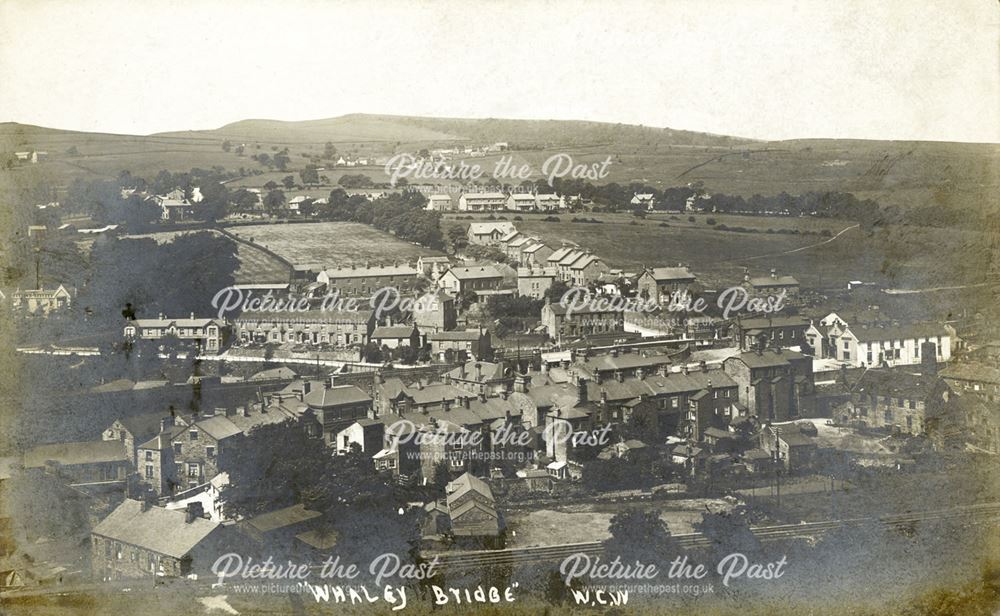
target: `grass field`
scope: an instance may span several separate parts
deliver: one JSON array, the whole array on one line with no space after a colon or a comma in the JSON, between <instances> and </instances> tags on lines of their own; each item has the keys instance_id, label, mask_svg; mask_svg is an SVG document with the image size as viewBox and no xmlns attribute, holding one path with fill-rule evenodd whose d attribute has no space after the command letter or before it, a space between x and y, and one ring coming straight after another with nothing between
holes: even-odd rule
<instances>
[{"instance_id":1,"label":"grass field","mask_svg":"<svg viewBox=\"0 0 1000 616\"><path fill-rule=\"evenodd\" d=\"M632 269L686 263L708 287L729 286L741 280L744 266L757 275L773 269L796 276L804 286L822 289L844 289L849 280L864 280L902 289L979 283L984 280L983 266L988 239L984 232L909 226L891 226L869 233L855 227L834 238L801 232L828 230L832 236L856 224L847 220L697 214L693 223L688 221L688 215L658 215L640 222L630 215L602 215L580 214L576 216L601 219L601 224L570 222L574 215L560 214L560 222L543 222L541 216L525 216L515 223L520 231L538 237L556 248L565 241L591 249L612 267ZM758 229L758 233L721 232L705 223L710 216L720 224ZM798 230L799 234L767 233L767 229ZM448 227L458 224L467 226L469 221L449 219L444 224Z\"/></svg>"},{"instance_id":2,"label":"grass field","mask_svg":"<svg viewBox=\"0 0 1000 616\"><path fill-rule=\"evenodd\" d=\"M234 227L229 230L239 237L249 239L271 250L298 266L325 268L347 265L363 265L367 262L386 264L396 261L413 263L421 255L438 254L420 246L399 240L391 235L364 224L347 222L322 222L324 223L257 225Z\"/></svg>"}]
</instances>

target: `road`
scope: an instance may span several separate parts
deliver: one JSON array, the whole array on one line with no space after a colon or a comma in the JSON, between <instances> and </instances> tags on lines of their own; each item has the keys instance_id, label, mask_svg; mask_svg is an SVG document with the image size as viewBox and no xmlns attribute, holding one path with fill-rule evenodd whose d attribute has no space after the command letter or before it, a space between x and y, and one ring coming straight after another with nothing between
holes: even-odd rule
<instances>
[{"instance_id":1,"label":"road","mask_svg":"<svg viewBox=\"0 0 1000 616\"><path fill-rule=\"evenodd\" d=\"M785 255L796 253L828 244L834 241L850 230L860 227L860 223L849 226L843 229L831 237L823 241L793 249L779 252L760 255L723 260L721 263L734 262L739 262Z\"/></svg>"}]
</instances>

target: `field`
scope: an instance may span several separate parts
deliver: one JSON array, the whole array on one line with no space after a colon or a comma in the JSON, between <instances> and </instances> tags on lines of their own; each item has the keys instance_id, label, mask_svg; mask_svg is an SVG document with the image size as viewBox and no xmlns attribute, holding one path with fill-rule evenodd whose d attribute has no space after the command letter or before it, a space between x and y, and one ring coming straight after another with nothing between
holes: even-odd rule
<instances>
[{"instance_id":1,"label":"field","mask_svg":"<svg viewBox=\"0 0 1000 616\"><path fill-rule=\"evenodd\" d=\"M522 216L524 220L514 222L520 231L538 237L555 248L565 242L588 248L612 266L633 271L645 267L687 264L709 288L727 287L741 280L745 266L756 276L773 269L796 276L805 287L824 289L845 289L849 280L861 280L898 288L917 289L946 285L976 284L986 279L983 269L988 241L986 234L973 231L911 226L890 226L866 233L849 220L697 214L690 223L686 214L672 216L659 214L641 222L630 215L576 215L601 220L601 224L570 222L574 215L559 214L560 222L544 222L541 216ZM755 234L716 230L705 222L711 216L721 225L758 229ZM444 226L467 225L469 221L449 219ZM799 231L795 233L767 233L767 229ZM831 237L803 232L828 230Z\"/></svg>"},{"instance_id":2,"label":"field","mask_svg":"<svg viewBox=\"0 0 1000 616\"><path fill-rule=\"evenodd\" d=\"M243 242L236 242L237 255L240 265L235 275L236 283L283 283L289 281L291 272L284 263L265 252ZM151 237L161 244L169 242L178 235L190 232L184 231L170 231L138 235L134 235L129 237Z\"/></svg>"},{"instance_id":3,"label":"field","mask_svg":"<svg viewBox=\"0 0 1000 616\"><path fill-rule=\"evenodd\" d=\"M340 222L325 222L321 223L258 225L235 227L229 229L233 234L260 244L298 266L321 268L335 267L344 265L389 264L395 261L413 263L421 255L438 254L425 248L400 240L389 234L360 223Z\"/></svg>"}]
</instances>

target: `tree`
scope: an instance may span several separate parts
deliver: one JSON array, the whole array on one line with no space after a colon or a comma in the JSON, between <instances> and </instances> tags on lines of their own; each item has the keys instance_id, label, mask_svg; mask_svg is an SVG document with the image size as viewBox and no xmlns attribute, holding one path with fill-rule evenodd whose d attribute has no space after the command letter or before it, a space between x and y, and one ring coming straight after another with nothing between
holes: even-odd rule
<instances>
[{"instance_id":1,"label":"tree","mask_svg":"<svg viewBox=\"0 0 1000 616\"><path fill-rule=\"evenodd\" d=\"M678 543L672 536L666 524L661 518L661 511L656 509L645 511L631 508L612 516L609 525L610 538L605 541L605 549L610 558L621 556L622 562L638 560L644 564L657 564L662 571L679 551Z\"/></svg>"},{"instance_id":2,"label":"tree","mask_svg":"<svg viewBox=\"0 0 1000 616\"><path fill-rule=\"evenodd\" d=\"M318 184L320 179L317 166L309 164L300 173L300 178L303 184L307 185L312 184Z\"/></svg>"},{"instance_id":3,"label":"tree","mask_svg":"<svg viewBox=\"0 0 1000 616\"><path fill-rule=\"evenodd\" d=\"M278 212L284 205L286 200L284 192L279 189L269 191L263 201L264 209L272 216L278 213Z\"/></svg>"},{"instance_id":4,"label":"tree","mask_svg":"<svg viewBox=\"0 0 1000 616\"><path fill-rule=\"evenodd\" d=\"M467 233L462 227L455 226L457 227L451 227L448 232L448 238L454 252L456 253L465 248L468 244Z\"/></svg>"},{"instance_id":5,"label":"tree","mask_svg":"<svg viewBox=\"0 0 1000 616\"><path fill-rule=\"evenodd\" d=\"M278 169L282 171L286 170L287 166L290 161L287 148L286 149L274 155L273 158L274 166Z\"/></svg>"},{"instance_id":6,"label":"tree","mask_svg":"<svg viewBox=\"0 0 1000 616\"><path fill-rule=\"evenodd\" d=\"M226 152L230 151L232 147L232 145L231 141L227 139L227 140L223 141L222 146L222 150Z\"/></svg>"},{"instance_id":7,"label":"tree","mask_svg":"<svg viewBox=\"0 0 1000 616\"><path fill-rule=\"evenodd\" d=\"M441 460L434 465L431 482L437 490L443 493L451 479L450 467L450 463L446 458L445 460Z\"/></svg>"},{"instance_id":8,"label":"tree","mask_svg":"<svg viewBox=\"0 0 1000 616\"><path fill-rule=\"evenodd\" d=\"M332 142L326 142L324 149L323 158L328 160L334 158L337 154L337 150Z\"/></svg>"},{"instance_id":9,"label":"tree","mask_svg":"<svg viewBox=\"0 0 1000 616\"><path fill-rule=\"evenodd\" d=\"M565 282L561 280L555 280L550 287L545 291L545 296L551 304L556 304L560 302L562 298L569 289L569 285Z\"/></svg>"},{"instance_id":10,"label":"tree","mask_svg":"<svg viewBox=\"0 0 1000 616\"><path fill-rule=\"evenodd\" d=\"M287 189L292 189L295 185L295 181L293 175L289 175L282 178L282 182L283 186Z\"/></svg>"},{"instance_id":11,"label":"tree","mask_svg":"<svg viewBox=\"0 0 1000 616\"><path fill-rule=\"evenodd\" d=\"M244 154L245 148L244 144L241 144L236 147L235 152L237 155L241 156Z\"/></svg>"}]
</instances>

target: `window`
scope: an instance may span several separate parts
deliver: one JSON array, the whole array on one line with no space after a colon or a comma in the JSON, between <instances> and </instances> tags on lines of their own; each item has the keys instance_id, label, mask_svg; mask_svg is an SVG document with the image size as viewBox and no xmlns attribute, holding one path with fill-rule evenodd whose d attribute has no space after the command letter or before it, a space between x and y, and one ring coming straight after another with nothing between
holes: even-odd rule
<instances>
[{"instance_id":1,"label":"window","mask_svg":"<svg viewBox=\"0 0 1000 616\"><path fill-rule=\"evenodd\" d=\"M152 451L147 450L145 453L145 460L149 461L153 460L153 455Z\"/></svg>"},{"instance_id":2,"label":"window","mask_svg":"<svg viewBox=\"0 0 1000 616\"><path fill-rule=\"evenodd\" d=\"M910 409L915 409L916 407L915 401L912 399L908 400L907 401L907 407Z\"/></svg>"},{"instance_id":3,"label":"window","mask_svg":"<svg viewBox=\"0 0 1000 616\"><path fill-rule=\"evenodd\" d=\"M209 458L214 458L215 456L215 447L211 446L207 446L206 449L206 456Z\"/></svg>"},{"instance_id":4,"label":"window","mask_svg":"<svg viewBox=\"0 0 1000 616\"><path fill-rule=\"evenodd\" d=\"M198 431L196 430L190 430L189 434L190 440L197 440L198 438Z\"/></svg>"},{"instance_id":5,"label":"window","mask_svg":"<svg viewBox=\"0 0 1000 616\"><path fill-rule=\"evenodd\" d=\"M679 408L679 398L675 396L670 399L671 401L671 408L675 409Z\"/></svg>"},{"instance_id":6,"label":"window","mask_svg":"<svg viewBox=\"0 0 1000 616\"><path fill-rule=\"evenodd\" d=\"M152 464L147 464L145 467L145 478L147 479L151 479L154 477L153 466Z\"/></svg>"},{"instance_id":7,"label":"window","mask_svg":"<svg viewBox=\"0 0 1000 616\"><path fill-rule=\"evenodd\" d=\"M200 473L199 472L199 465L196 463L188 463L187 469L188 473L187 473L189 477L198 477Z\"/></svg>"},{"instance_id":8,"label":"window","mask_svg":"<svg viewBox=\"0 0 1000 616\"><path fill-rule=\"evenodd\" d=\"M892 410L887 408L884 413L884 419L886 423L891 423L893 420Z\"/></svg>"},{"instance_id":9,"label":"window","mask_svg":"<svg viewBox=\"0 0 1000 616\"><path fill-rule=\"evenodd\" d=\"M181 454L182 452L182 444L178 442L174 442L176 443L173 443L174 453L177 454Z\"/></svg>"}]
</instances>

